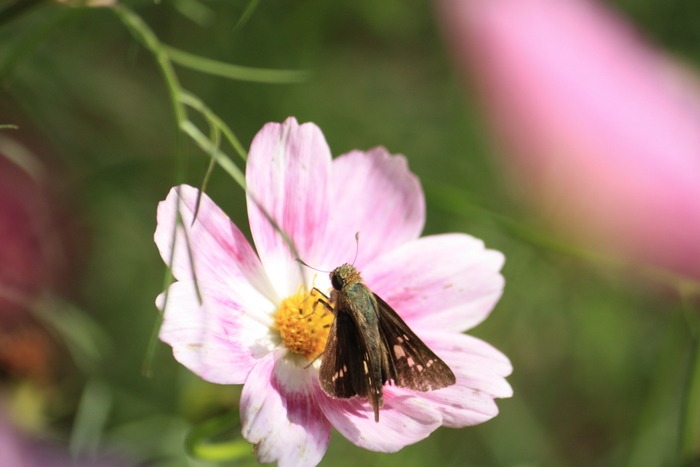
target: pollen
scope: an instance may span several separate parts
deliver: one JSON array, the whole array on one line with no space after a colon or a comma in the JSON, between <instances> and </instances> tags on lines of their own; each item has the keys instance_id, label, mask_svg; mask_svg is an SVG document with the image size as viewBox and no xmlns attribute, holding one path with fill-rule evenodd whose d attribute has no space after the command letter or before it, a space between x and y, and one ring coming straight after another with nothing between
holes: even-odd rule
<instances>
[{"instance_id":1,"label":"pollen","mask_svg":"<svg viewBox=\"0 0 700 467\"><path fill-rule=\"evenodd\" d=\"M283 300L275 315L275 327L278 331L282 341L291 352L304 356L309 361L313 361L321 355L324 350L328 336L334 318L334 314L330 311L327 298L315 289L310 291L302 290Z\"/></svg>"}]
</instances>

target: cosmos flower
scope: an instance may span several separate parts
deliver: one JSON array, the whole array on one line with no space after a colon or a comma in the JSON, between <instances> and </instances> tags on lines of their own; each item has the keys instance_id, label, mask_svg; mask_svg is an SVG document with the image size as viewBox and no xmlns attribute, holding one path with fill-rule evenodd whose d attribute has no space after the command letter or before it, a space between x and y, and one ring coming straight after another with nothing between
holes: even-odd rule
<instances>
[{"instance_id":1,"label":"cosmos flower","mask_svg":"<svg viewBox=\"0 0 700 467\"><path fill-rule=\"evenodd\" d=\"M621 18L597 2L578 0L443 0L438 3L441 18L456 59L475 84L487 109L510 181L555 225L589 247L694 278L700 278L700 89L696 77L651 46Z\"/></svg>"},{"instance_id":2,"label":"cosmos flower","mask_svg":"<svg viewBox=\"0 0 700 467\"><path fill-rule=\"evenodd\" d=\"M504 260L499 252L485 249L481 241L465 234L448 234L418 238L425 222L425 204L421 187L402 156L391 156L384 148L351 152L333 160L321 131L311 123L300 125L292 117L281 124L267 123L252 142L246 169L249 223L256 251L212 199L203 194L197 217L193 220L198 190L184 185L173 188L158 209L155 241L177 280L156 301L165 314L160 338L172 347L176 359L204 380L224 384L244 384L240 407L243 436L254 445L260 462L277 462L281 465L311 465L319 463L327 449L332 426L355 445L375 451L392 452L423 439L440 426L458 428L483 422L498 414L493 398L510 396L512 391L504 377L511 373L510 362L502 353L480 340L462 333L485 319L501 295L504 282L499 272ZM314 286L327 295L331 287L328 275L301 266L296 257L323 271L353 260L356 232L361 233L355 264L370 289L387 301L425 343L453 369L457 382L453 386L429 392L418 392L388 385L384 387L384 402L378 423L365 398L332 399L319 387L318 370L333 314L319 306ZM284 231L290 241L286 243L279 230ZM268 218L275 219L279 228L273 227Z\"/></svg>"}]
</instances>

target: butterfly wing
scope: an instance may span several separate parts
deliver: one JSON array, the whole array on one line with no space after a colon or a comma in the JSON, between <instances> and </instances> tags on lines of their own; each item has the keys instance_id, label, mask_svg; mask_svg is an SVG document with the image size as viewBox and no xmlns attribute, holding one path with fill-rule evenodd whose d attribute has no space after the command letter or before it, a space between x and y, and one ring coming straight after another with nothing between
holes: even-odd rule
<instances>
[{"instance_id":1,"label":"butterfly wing","mask_svg":"<svg viewBox=\"0 0 700 467\"><path fill-rule=\"evenodd\" d=\"M381 339L381 333L378 327L378 305L374 298L374 294L360 282L345 287L337 296L336 317L329 336L320 370L321 387L328 394L335 397L346 398L356 395L367 398L374 411L375 421L379 420L379 409L383 404L382 386L383 368L382 362L386 360L381 354L385 349Z\"/></svg>"},{"instance_id":2,"label":"butterfly wing","mask_svg":"<svg viewBox=\"0 0 700 467\"><path fill-rule=\"evenodd\" d=\"M384 382L391 381L397 386L424 392L449 386L455 384L456 378L450 367L433 352L427 346L409 327L402 319L385 301L375 294L374 296L378 304L379 322L379 327L385 349L384 355L388 356L384 360L383 376Z\"/></svg>"},{"instance_id":3,"label":"butterfly wing","mask_svg":"<svg viewBox=\"0 0 700 467\"><path fill-rule=\"evenodd\" d=\"M357 355L362 355L360 339L355 323L346 313L338 312L330 331L320 368L320 381L322 389L329 395L340 398L349 398L357 395L366 396L368 392L366 381L361 376L365 374L362 369L362 361Z\"/></svg>"}]
</instances>

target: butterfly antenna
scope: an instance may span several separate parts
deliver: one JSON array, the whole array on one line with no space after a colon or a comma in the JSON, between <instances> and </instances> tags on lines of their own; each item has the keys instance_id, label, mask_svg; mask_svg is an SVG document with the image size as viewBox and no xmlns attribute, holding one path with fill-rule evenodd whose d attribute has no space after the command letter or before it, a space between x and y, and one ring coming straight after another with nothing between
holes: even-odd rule
<instances>
[{"instance_id":1,"label":"butterfly antenna","mask_svg":"<svg viewBox=\"0 0 700 467\"><path fill-rule=\"evenodd\" d=\"M320 272L326 273L330 273L332 271L323 270L316 268L308 264L301 259L300 258L296 258L296 261L303 265L304 266L317 271Z\"/></svg>"},{"instance_id":2,"label":"butterfly antenna","mask_svg":"<svg viewBox=\"0 0 700 467\"><path fill-rule=\"evenodd\" d=\"M359 231L355 233L356 246L356 250L354 258L351 264L354 265L356 260L358 256L359 250L359 237L360 233Z\"/></svg>"}]
</instances>

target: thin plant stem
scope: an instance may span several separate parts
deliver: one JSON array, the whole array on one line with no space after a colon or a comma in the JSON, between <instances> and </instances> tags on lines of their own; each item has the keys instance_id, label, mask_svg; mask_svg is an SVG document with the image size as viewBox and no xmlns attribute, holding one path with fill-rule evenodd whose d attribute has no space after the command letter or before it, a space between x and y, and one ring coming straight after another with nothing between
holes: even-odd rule
<instances>
[{"instance_id":1,"label":"thin plant stem","mask_svg":"<svg viewBox=\"0 0 700 467\"><path fill-rule=\"evenodd\" d=\"M163 46L169 57L173 62L181 66L205 73L230 79L256 82L272 84L281 84L296 83L306 81L309 76L308 72L296 70L289 70L271 69L248 67L226 63L192 54L169 46Z\"/></svg>"},{"instance_id":2,"label":"thin plant stem","mask_svg":"<svg viewBox=\"0 0 700 467\"><path fill-rule=\"evenodd\" d=\"M136 39L154 55L165 80L170 100L178 127L187 119L186 111L183 105L179 102L178 96L181 92L181 88L174 69L168 56L161 44L153 32L140 17L125 6L121 4L117 4L112 9L132 33Z\"/></svg>"}]
</instances>

